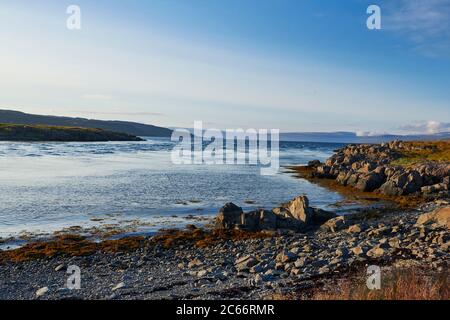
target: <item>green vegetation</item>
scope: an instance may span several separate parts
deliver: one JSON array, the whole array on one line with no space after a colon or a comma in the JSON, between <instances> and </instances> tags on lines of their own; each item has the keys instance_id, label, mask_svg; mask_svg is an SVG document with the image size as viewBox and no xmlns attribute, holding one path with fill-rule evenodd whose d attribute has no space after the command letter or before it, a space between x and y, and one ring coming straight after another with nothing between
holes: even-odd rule
<instances>
[{"instance_id":1,"label":"green vegetation","mask_svg":"<svg viewBox=\"0 0 450 320\"><path fill-rule=\"evenodd\" d=\"M169 137L172 135L172 130L165 128L145 124L126 121L107 121L91 119L54 116L49 116L29 114L17 111L7 110L0 110L0 122L10 124L38 125L57 126L73 127L92 128L96 128L108 131L117 132L121 132L136 136Z\"/></svg>"},{"instance_id":2,"label":"green vegetation","mask_svg":"<svg viewBox=\"0 0 450 320\"><path fill-rule=\"evenodd\" d=\"M142 139L132 135L98 129L62 126L34 125L8 124L0 124L0 141L49 141L72 142L89 142L112 141L141 141Z\"/></svg>"},{"instance_id":3,"label":"green vegetation","mask_svg":"<svg viewBox=\"0 0 450 320\"><path fill-rule=\"evenodd\" d=\"M450 140L443 140L439 141L421 141L403 142L403 147L397 151L401 154L401 157L393 162L392 163L393 165L410 166L423 162L428 161L446 162L450 162Z\"/></svg>"}]
</instances>

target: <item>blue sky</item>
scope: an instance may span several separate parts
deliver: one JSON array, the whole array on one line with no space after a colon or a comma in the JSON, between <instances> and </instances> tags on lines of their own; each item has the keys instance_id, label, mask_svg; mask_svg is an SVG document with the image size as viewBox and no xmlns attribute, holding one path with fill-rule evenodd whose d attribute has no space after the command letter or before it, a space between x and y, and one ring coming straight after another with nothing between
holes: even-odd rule
<instances>
[{"instance_id":1,"label":"blue sky","mask_svg":"<svg viewBox=\"0 0 450 320\"><path fill-rule=\"evenodd\" d=\"M89 1L83 0L61 1L2 1L0 5L0 107L36 113L136 121L166 126L191 127L195 120L202 120L206 126L217 128L278 128L284 131L353 131L365 134L388 132L408 133L450 131L450 0L341 1L259 0L211 0ZM382 30L368 30L366 26L367 8L371 4L380 5L382 12ZM80 5L82 29L77 31L66 29L66 7L72 4Z\"/></svg>"}]
</instances>

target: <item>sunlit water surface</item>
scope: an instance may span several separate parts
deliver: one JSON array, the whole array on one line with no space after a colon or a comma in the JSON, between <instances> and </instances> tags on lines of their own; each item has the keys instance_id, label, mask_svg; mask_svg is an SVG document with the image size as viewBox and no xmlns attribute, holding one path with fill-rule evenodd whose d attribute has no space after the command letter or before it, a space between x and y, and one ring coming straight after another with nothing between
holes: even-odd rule
<instances>
[{"instance_id":1,"label":"sunlit water surface","mask_svg":"<svg viewBox=\"0 0 450 320\"><path fill-rule=\"evenodd\" d=\"M260 167L252 165L176 165L172 163L170 154L174 145L169 139L157 138L149 138L143 142L73 143L22 143L0 142L0 237L14 236L22 232L47 233L73 226L87 227L109 223L124 224L131 221L146 223L149 231L157 230L162 227L180 226L187 223L189 215L202 216L213 216L224 203L231 201L247 209L259 207L271 208L300 194L307 194L313 206L324 208L342 199L338 194L293 177L282 170L276 175L264 176L260 174ZM280 142L280 165L304 164L313 159L325 160L340 144Z\"/></svg>"}]
</instances>

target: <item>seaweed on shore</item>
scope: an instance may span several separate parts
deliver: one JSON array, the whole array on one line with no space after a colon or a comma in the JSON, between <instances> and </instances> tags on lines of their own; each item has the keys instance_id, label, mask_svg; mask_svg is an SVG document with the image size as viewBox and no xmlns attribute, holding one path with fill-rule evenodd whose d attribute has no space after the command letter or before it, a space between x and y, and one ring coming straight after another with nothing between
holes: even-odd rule
<instances>
[{"instance_id":1,"label":"seaweed on shore","mask_svg":"<svg viewBox=\"0 0 450 320\"><path fill-rule=\"evenodd\" d=\"M230 230L218 229L208 230L202 229L180 230L173 229L175 230L166 230L158 235L154 236L151 240L152 243L160 243L166 248L168 248L179 245L184 245L189 244L194 245L199 248L204 248L225 240L239 241L243 240L268 238L273 236L273 234L266 232L247 232L239 230Z\"/></svg>"},{"instance_id":2,"label":"seaweed on shore","mask_svg":"<svg viewBox=\"0 0 450 320\"><path fill-rule=\"evenodd\" d=\"M45 241L40 241L27 244L17 249L5 251L0 251L0 263L13 262L20 262L64 256L87 256L95 254L99 252L111 253L124 252L131 252L143 247L161 245L165 248L169 248L181 245L193 245L199 248L204 248L225 240L239 241L242 240L267 238L273 235L265 232L253 233L236 230L224 230L218 229L208 230L193 228L186 230L165 230L154 236L149 238L138 236L126 237L113 240L106 240L99 242L92 241L83 236L72 234L58 235L51 240Z\"/></svg>"},{"instance_id":3,"label":"seaweed on shore","mask_svg":"<svg viewBox=\"0 0 450 320\"><path fill-rule=\"evenodd\" d=\"M53 240L47 241L40 241L28 244L18 249L6 251L0 251L0 263L11 262L21 262L25 261L49 258L60 256L88 256L100 251L113 253L134 250L142 246L144 238L142 237L128 237L116 240L108 240L98 243L91 241L80 235L69 234L65 235L58 235Z\"/></svg>"}]
</instances>

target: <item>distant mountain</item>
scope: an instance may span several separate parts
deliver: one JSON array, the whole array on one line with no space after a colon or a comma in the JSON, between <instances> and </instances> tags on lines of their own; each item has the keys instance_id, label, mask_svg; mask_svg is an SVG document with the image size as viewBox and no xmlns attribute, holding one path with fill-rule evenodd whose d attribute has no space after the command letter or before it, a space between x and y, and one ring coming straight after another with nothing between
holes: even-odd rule
<instances>
[{"instance_id":1,"label":"distant mountain","mask_svg":"<svg viewBox=\"0 0 450 320\"><path fill-rule=\"evenodd\" d=\"M52 116L37 115L29 114L17 111L7 110L0 110L0 123L16 124L37 125L64 126L88 128L93 128L124 133L131 135L138 136L170 137L172 133L172 130L166 128L133 122L123 121L108 121L79 118Z\"/></svg>"},{"instance_id":2,"label":"distant mountain","mask_svg":"<svg viewBox=\"0 0 450 320\"><path fill-rule=\"evenodd\" d=\"M411 141L414 140L431 140L450 139L450 132L426 135L398 135L388 134L380 135L360 136L353 132L347 132L344 131L340 132L300 132L280 133L280 141L290 142L288 141L303 142L318 142L341 143L376 143L389 142L395 140ZM192 134L194 133L194 128L185 128ZM225 131L221 131L224 138L226 135ZM173 130L180 129L174 127Z\"/></svg>"},{"instance_id":3,"label":"distant mountain","mask_svg":"<svg viewBox=\"0 0 450 320\"><path fill-rule=\"evenodd\" d=\"M320 132L296 132L292 133L280 133L280 141L292 141L315 142L323 142L346 143L377 143L388 142L394 140L401 140L405 141L418 140L427 140L450 139L450 132L425 135L396 135L388 134L382 135L360 136L353 132L330 132L326 133Z\"/></svg>"}]
</instances>

